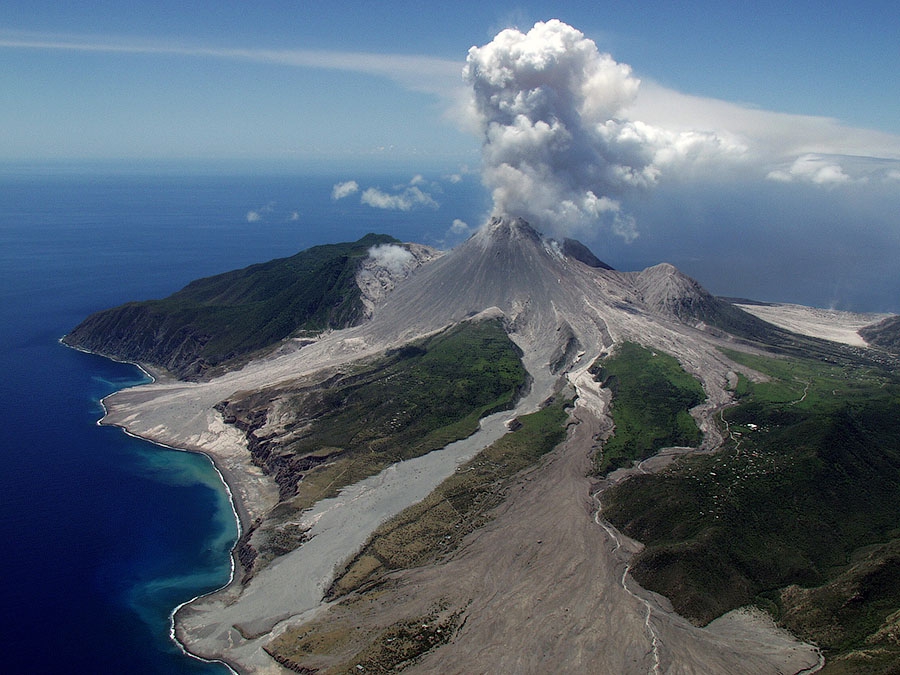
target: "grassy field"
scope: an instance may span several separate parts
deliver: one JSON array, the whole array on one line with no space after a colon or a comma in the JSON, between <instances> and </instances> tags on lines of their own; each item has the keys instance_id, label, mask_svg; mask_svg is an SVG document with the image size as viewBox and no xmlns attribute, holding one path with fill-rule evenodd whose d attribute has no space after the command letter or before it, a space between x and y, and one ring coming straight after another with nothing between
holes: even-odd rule
<instances>
[{"instance_id":1,"label":"grassy field","mask_svg":"<svg viewBox=\"0 0 900 675\"><path fill-rule=\"evenodd\" d=\"M704 400L705 395L699 382L685 372L674 358L656 350L651 350L634 343L627 342L617 346L613 355L593 365L592 372L597 380L613 392L611 415L615 424L615 433L604 445L595 463L598 471L601 475L651 456L664 447L698 445L702 436L688 410Z\"/></svg>"},{"instance_id":2,"label":"grassy field","mask_svg":"<svg viewBox=\"0 0 900 675\"><path fill-rule=\"evenodd\" d=\"M894 582L900 533L900 383L895 375L883 370L792 359L767 359L733 352L730 357L771 377L769 381L753 383L742 377L735 392L740 404L723 412L722 423L730 442L715 455L685 458L660 474L635 477L604 494L604 515L622 531L647 545L633 567L634 576L645 586L668 596L679 612L702 624L735 607L756 602L797 633L820 644L830 658L889 643L889 629L879 635L900 607L900 584ZM816 612L800 611L804 603L818 608Z\"/></svg>"}]
</instances>

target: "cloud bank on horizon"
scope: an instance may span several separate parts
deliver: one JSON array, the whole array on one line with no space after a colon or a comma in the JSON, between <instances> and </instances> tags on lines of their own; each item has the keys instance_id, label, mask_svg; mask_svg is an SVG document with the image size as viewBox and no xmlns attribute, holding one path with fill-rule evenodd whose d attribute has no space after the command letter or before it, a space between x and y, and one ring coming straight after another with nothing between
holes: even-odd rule
<instances>
[{"instance_id":1,"label":"cloud bank on horizon","mask_svg":"<svg viewBox=\"0 0 900 675\"><path fill-rule=\"evenodd\" d=\"M556 19L537 23L526 34L514 28L501 31L488 45L470 48L463 76L471 90L467 117L482 137L483 182L492 192L495 214L517 215L557 234L570 234L604 225L628 242L639 236L635 220L622 206L621 197L636 190L650 190L667 177L721 176L722 172L750 172L751 178L831 187L869 181L894 182L900 174L900 139L889 134L846 128L831 119L774 113L684 95L651 84L646 94L630 67L599 51L595 43L574 28ZM854 177L842 164L841 154L875 157L889 161L889 168Z\"/></svg>"}]
</instances>

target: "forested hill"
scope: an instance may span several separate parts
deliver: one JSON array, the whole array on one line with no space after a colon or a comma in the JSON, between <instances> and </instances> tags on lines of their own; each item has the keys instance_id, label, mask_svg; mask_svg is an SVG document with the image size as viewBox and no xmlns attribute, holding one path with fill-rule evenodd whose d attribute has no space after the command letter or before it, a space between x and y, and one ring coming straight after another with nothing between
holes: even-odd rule
<instances>
[{"instance_id":1,"label":"forested hill","mask_svg":"<svg viewBox=\"0 0 900 675\"><path fill-rule=\"evenodd\" d=\"M387 235L368 234L356 242L317 246L292 256L197 280L165 299L129 303L90 315L62 340L68 345L114 358L163 368L184 379L196 379L211 367L268 346L294 334L351 326L361 320L363 312L360 290L355 276L372 246L400 242Z\"/></svg>"},{"instance_id":2,"label":"forested hill","mask_svg":"<svg viewBox=\"0 0 900 675\"><path fill-rule=\"evenodd\" d=\"M859 331L860 335L869 343L882 347L894 353L900 353L900 316L891 316L876 324L864 328Z\"/></svg>"}]
</instances>

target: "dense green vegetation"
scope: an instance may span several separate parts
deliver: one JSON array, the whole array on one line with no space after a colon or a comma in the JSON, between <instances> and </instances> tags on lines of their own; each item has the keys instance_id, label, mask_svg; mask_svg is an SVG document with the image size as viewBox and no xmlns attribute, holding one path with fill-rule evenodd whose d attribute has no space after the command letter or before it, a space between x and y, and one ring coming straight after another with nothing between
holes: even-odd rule
<instances>
[{"instance_id":1,"label":"dense green vegetation","mask_svg":"<svg viewBox=\"0 0 900 675\"><path fill-rule=\"evenodd\" d=\"M646 459L664 447L698 445L702 436L688 410L704 400L705 395L699 382L684 371L674 358L657 350L651 350L634 343L627 342L617 346L614 354L592 366L592 372L598 381L613 392L611 415L615 424L615 434L604 444L596 463L598 472L605 474L617 468L630 465L632 461Z\"/></svg>"},{"instance_id":2,"label":"dense green vegetation","mask_svg":"<svg viewBox=\"0 0 900 675\"><path fill-rule=\"evenodd\" d=\"M632 567L635 576L644 586L669 596L678 611L702 624L735 607L755 601L808 639L816 640L830 656L863 648L900 607L900 585L894 581L900 532L900 381L889 371L795 359L770 359L733 352L730 357L772 378L755 384L743 377L738 384L739 404L721 415L730 442L717 454L685 458L659 474L637 476L604 494L604 514L616 527L647 545ZM815 602L817 613L796 611L813 597L831 597L831 602ZM858 611L847 611L848 603L860 605Z\"/></svg>"},{"instance_id":3,"label":"dense green vegetation","mask_svg":"<svg viewBox=\"0 0 900 675\"><path fill-rule=\"evenodd\" d=\"M197 376L210 367L273 344L289 336L352 325L362 317L362 305L355 275L373 245L397 242L389 236L370 234L355 242L318 246L292 256L197 280L165 299L131 303L91 315L66 337L66 343L112 356L163 367L183 377Z\"/></svg>"},{"instance_id":4,"label":"dense green vegetation","mask_svg":"<svg viewBox=\"0 0 900 675\"><path fill-rule=\"evenodd\" d=\"M558 398L538 412L520 417L515 430L507 434L466 463L422 501L409 507L376 530L363 548L337 577L329 592L331 597L343 595L392 570L409 568L426 564L456 548L464 536L487 522L490 510L501 502L508 486L510 477L533 464L563 440L565 432L563 424L567 417L565 407L571 403L570 399Z\"/></svg>"},{"instance_id":5,"label":"dense green vegetation","mask_svg":"<svg viewBox=\"0 0 900 675\"><path fill-rule=\"evenodd\" d=\"M825 649L828 659L823 673L827 675L873 673L883 674L900 672L900 539L894 539L887 543L866 548L854 554L850 565L827 584L814 588L790 587L780 593L778 605L781 623L795 634L807 636Z\"/></svg>"}]
</instances>

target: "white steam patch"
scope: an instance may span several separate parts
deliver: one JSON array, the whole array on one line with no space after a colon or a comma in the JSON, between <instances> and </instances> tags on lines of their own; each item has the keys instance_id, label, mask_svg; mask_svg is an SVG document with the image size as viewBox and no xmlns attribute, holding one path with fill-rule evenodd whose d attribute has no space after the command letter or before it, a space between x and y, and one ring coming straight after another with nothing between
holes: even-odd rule
<instances>
[{"instance_id":1,"label":"white steam patch","mask_svg":"<svg viewBox=\"0 0 900 675\"><path fill-rule=\"evenodd\" d=\"M354 194L359 191L359 184L354 180L350 180L335 184L332 189L332 200L339 200Z\"/></svg>"},{"instance_id":2,"label":"white steam patch","mask_svg":"<svg viewBox=\"0 0 900 675\"><path fill-rule=\"evenodd\" d=\"M483 138L483 180L493 193L494 215L518 216L560 235L604 223L629 242L638 235L634 220L624 212L617 197L629 189L654 187L663 169L682 162L695 163L746 150L738 143L705 131L672 131L624 118L626 111L635 101L640 84L628 65L616 62L610 55L599 52L594 42L575 29L557 20L537 24L526 34L514 29L503 30L487 46L470 48L463 75L472 88L470 113Z\"/></svg>"},{"instance_id":3,"label":"white steam patch","mask_svg":"<svg viewBox=\"0 0 900 675\"><path fill-rule=\"evenodd\" d=\"M369 257L373 260L376 265L386 269L396 276L405 276L412 268L416 262L415 256L404 247L392 244L381 244L373 247L369 249Z\"/></svg>"}]
</instances>

